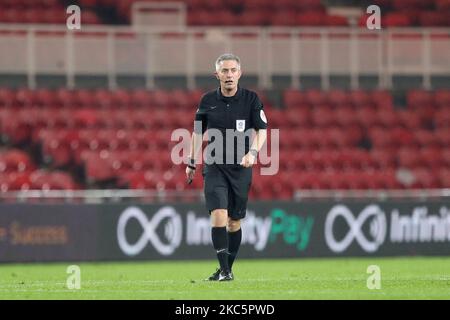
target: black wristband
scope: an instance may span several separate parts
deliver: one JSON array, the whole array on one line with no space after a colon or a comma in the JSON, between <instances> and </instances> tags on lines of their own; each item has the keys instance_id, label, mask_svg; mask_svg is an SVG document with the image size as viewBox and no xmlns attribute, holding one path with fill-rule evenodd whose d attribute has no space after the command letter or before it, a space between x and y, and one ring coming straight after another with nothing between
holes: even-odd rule
<instances>
[{"instance_id":1,"label":"black wristband","mask_svg":"<svg viewBox=\"0 0 450 320\"><path fill-rule=\"evenodd\" d=\"M191 158L188 158L188 164L187 166L191 169L195 170L196 169L195 160Z\"/></svg>"}]
</instances>

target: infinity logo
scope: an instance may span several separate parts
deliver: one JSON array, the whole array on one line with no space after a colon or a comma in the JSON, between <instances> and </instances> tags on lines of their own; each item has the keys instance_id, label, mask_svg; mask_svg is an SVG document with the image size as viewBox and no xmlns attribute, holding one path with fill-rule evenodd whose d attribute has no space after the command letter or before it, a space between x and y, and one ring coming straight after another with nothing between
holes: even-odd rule
<instances>
[{"instance_id":1,"label":"infinity logo","mask_svg":"<svg viewBox=\"0 0 450 320\"><path fill-rule=\"evenodd\" d=\"M355 239L364 251L369 252L373 252L377 250L379 246L383 243L386 235L386 227L387 229L386 217L383 211L376 205L370 205L365 208L356 219L354 217L351 211L344 205L337 205L332 208L328 214L325 224L325 236L327 244L332 251L337 252L343 252L348 248L354 239ZM341 241L337 241L334 236L333 227L336 218L340 216L343 217L346 221L350 228L349 232L347 234ZM363 224L373 215L373 219L370 226L370 233L373 238L370 242L364 235L362 231Z\"/></svg>"},{"instance_id":2,"label":"infinity logo","mask_svg":"<svg viewBox=\"0 0 450 320\"><path fill-rule=\"evenodd\" d=\"M169 255L173 253L175 249L181 244L182 223L179 214L171 207L166 206L157 211L151 220L149 221L145 213L140 209L136 207L131 207L125 210L119 217L117 228L117 236L119 246L125 254L131 256L139 254L144 249L148 242L151 242L157 251L164 255ZM143 233L136 243L132 244L129 243L126 237L126 227L131 218L137 219L144 231ZM163 243L157 235L156 230L161 221L166 218L169 219L166 223L165 228L165 236L169 243Z\"/></svg>"}]
</instances>

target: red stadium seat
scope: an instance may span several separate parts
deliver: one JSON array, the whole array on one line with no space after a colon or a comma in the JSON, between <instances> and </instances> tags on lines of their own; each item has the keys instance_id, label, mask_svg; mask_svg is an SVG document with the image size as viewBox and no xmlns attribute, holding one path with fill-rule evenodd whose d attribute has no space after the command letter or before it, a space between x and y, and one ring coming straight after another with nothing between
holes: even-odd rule
<instances>
[{"instance_id":1,"label":"red stadium seat","mask_svg":"<svg viewBox=\"0 0 450 320\"><path fill-rule=\"evenodd\" d=\"M98 0L79 0L80 4L84 7L88 8L92 8L97 5Z\"/></svg>"},{"instance_id":2,"label":"red stadium seat","mask_svg":"<svg viewBox=\"0 0 450 320\"><path fill-rule=\"evenodd\" d=\"M83 23L88 24L101 24L101 20L94 11L88 10L83 10Z\"/></svg>"},{"instance_id":3,"label":"red stadium seat","mask_svg":"<svg viewBox=\"0 0 450 320\"><path fill-rule=\"evenodd\" d=\"M347 128L358 124L358 120L352 107L348 106L341 106L334 111L333 115L335 118L336 123L343 128Z\"/></svg>"},{"instance_id":4,"label":"red stadium seat","mask_svg":"<svg viewBox=\"0 0 450 320\"><path fill-rule=\"evenodd\" d=\"M427 11L429 12L424 12L420 13L419 21L421 25L425 27L436 26L448 26L450 25L449 20L449 14L445 12L435 11Z\"/></svg>"},{"instance_id":5,"label":"red stadium seat","mask_svg":"<svg viewBox=\"0 0 450 320\"><path fill-rule=\"evenodd\" d=\"M245 1L239 1L240 4L241 2L246 11L252 11L261 8L267 9L271 6L273 2L270 0L247 0Z\"/></svg>"},{"instance_id":6,"label":"red stadium seat","mask_svg":"<svg viewBox=\"0 0 450 320\"><path fill-rule=\"evenodd\" d=\"M298 178L294 180L295 189L302 189L306 190L315 189L319 189L320 187L319 179L318 178L319 174L317 172L311 171L304 171Z\"/></svg>"},{"instance_id":7,"label":"red stadium seat","mask_svg":"<svg viewBox=\"0 0 450 320\"><path fill-rule=\"evenodd\" d=\"M435 103L439 108L450 108L450 90L437 90L434 95Z\"/></svg>"},{"instance_id":8,"label":"red stadium seat","mask_svg":"<svg viewBox=\"0 0 450 320\"><path fill-rule=\"evenodd\" d=\"M47 8L43 13L43 20L45 23L54 24L62 24L66 22L67 16L66 12L64 8L58 7L53 7L51 8Z\"/></svg>"},{"instance_id":9,"label":"red stadium seat","mask_svg":"<svg viewBox=\"0 0 450 320\"><path fill-rule=\"evenodd\" d=\"M269 11L265 10L253 10L255 11L250 11L241 16L240 21L242 25L253 26L263 26L271 24L274 25L286 25L280 18L279 14L273 14ZM228 25L232 25L236 22L236 18L229 12L229 16L226 21L221 24ZM284 22L289 20L295 24L295 13L292 17L286 16ZM222 19L227 16L221 16Z\"/></svg>"},{"instance_id":10,"label":"red stadium seat","mask_svg":"<svg viewBox=\"0 0 450 320\"><path fill-rule=\"evenodd\" d=\"M409 130L416 130L422 127L423 126L423 122L420 116L415 113L408 110L400 110L402 111L397 111L397 114L401 125L405 128Z\"/></svg>"},{"instance_id":11,"label":"red stadium seat","mask_svg":"<svg viewBox=\"0 0 450 320\"><path fill-rule=\"evenodd\" d=\"M59 104L63 105L65 107L71 107L77 104L77 92L73 90L69 90L64 88L59 88L55 93L59 102Z\"/></svg>"},{"instance_id":12,"label":"red stadium seat","mask_svg":"<svg viewBox=\"0 0 450 320\"><path fill-rule=\"evenodd\" d=\"M379 122L382 126L391 128L399 126L400 122L396 111L390 110L378 110L377 115Z\"/></svg>"},{"instance_id":13,"label":"red stadium seat","mask_svg":"<svg viewBox=\"0 0 450 320\"><path fill-rule=\"evenodd\" d=\"M421 158L420 159L417 155L418 151L416 150L418 149L405 147L398 150L397 160L398 159L399 166L404 168L413 169L418 167L424 165Z\"/></svg>"},{"instance_id":14,"label":"red stadium seat","mask_svg":"<svg viewBox=\"0 0 450 320\"><path fill-rule=\"evenodd\" d=\"M326 25L331 26L348 26L349 24L349 22L347 18L342 16L334 15L328 15L326 18Z\"/></svg>"},{"instance_id":15,"label":"red stadium seat","mask_svg":"<svg viewBox=\"0 0 450 320\"><path fill-rule=\"evenodd\" d=\"M392 2L392 6L393 8L398 10L408 8L424 8L423 1L417 0L393 0Z\"/></svg>"},{"instance_id":16,"label":"red stadium seat","mask_svg":"<svg viewBox=\"0 0 450 320\"><path fill-rule=\"evenodd\" d=\"M325 105L328 104L328 100L327 95L322 92L322 91L315 89L310 89L305 92L306 103L307 102L313 106L321 105Z\"/></svg>"},{"instance_id":17,"label":"red stadium seat","mask_svg":"<svg viewBox=\"0 0 450 320\"><path fill-rule=\"evenodd\" d=\"M328 101L332 107L336 107L336 108L349 105L350 101L350 97L349 96L346 92L339 90L330 90L327 95L328 97Z\"/></svg>"},{"instance_id":18,"label":"red stadium seat","mask_svg":"<svg viewBox=\"0 0 450 320\"><path fill-rule=\"evenodd\" d=\"M16 91L16 97L17 101L21 106L28 107L35 106L37 101L36 98L36 92L32 90L28 89L20 89Z\"/></svg>"},{"instance_id":19,"label":"red stadium seat","mask_svg":"<svg viewBox=\"0 0 450 320\"><path fill-rule=\"evenodd\" d=\"M450 126L450 109L446 108L445 108L437 111L434 115L434 124L439 128L449 128Z\"/></svg>"},{"instance_id":20,"label":"red stadium seat","mask_svg":"<svg viewBox=\"0 0 450 320\"><path fill-rule=\"evenodd\" d=\"M415 107L426 108L432 106L434 100L433 95L431 92L422 90L410 90L407 94L407 104L409 108L417 108Z\"/></svg>"},{"instance_id":21,"label":"red stadium seat","mask_svg":"<svg viewBox=\"0 0 450 320\"><path fill-rule=\"evenodd\" d=\"M307 104L307 100L304 92L294 89L288 89L283 92L283 99L284 105L288 108L297 108L297 106L304 106Z\"/></svg>"},{"instance_id":22,"label":"red stadium seat","mask_svg":"<svg viewBox=\"0 0 450 320\"><path fill-rule=\"evenodd\" d=\"M446 168L441 168L443 169L439 170L438 175L440 183L440 186L443 188L450 188L450 169L448 169L448 165Z\"/></svg>"},{"instance_id":23,"label":"red stadium seat","mask_svg":"<svg viewBox=\"0 0 450 320\"><path fill-rule=\"evenodd\" d=\"M94 98L99 106L104 107L111 107L113 104L114 99L113 94L111 91L104 89L98 89L92 93Z\"/></svg>"},{"instance_id":24,"label":"red stadium seat","mask_svg":"<svg viewBox=\"0 0 450 320\"><path fill-rule=\"evenodd\" d=\"M410 18L407 14L405 14L398 12L390 12L392 13L387 13L382 19L382 26L387 27L404 27L409 26L413 23L412 22Z\"/></svg>"},{"instance_id":25,"label":"red stadium seat","mask_svg":"<svg viewBox=\"0 0 450 320\"><path fill-rule=\"evenodd\" d=\"M445 165L445 160L444 162L443 156L440 150L440 148L432 147L432 145L430 145L420 150L419 156L421 160L428 168L433 169L437 169L444 165Z\"/></svg>"},{"instance_id":26,"label":"red stadium seat","mask_svg":"<svg viewBox=\"0 0 450 320\"><path fill-rule=\"evenodd\" d=\"M278 11L268 17L266 21L269 20L271 25L276 26L293 26L297 25L297 15L295 11L287 10L285 11Z\"/></svg>"},{"instance_id":27,"label":"red stadium seat","mask_svg":"<svg viewBox=\"0 0 450 320\"><path fill-rule=\"evenodd\" d=\"M278 0L275 7L280 10L295 11L297 8L297 1L295 0Z\"/></svg>"},{"instance_id":28,"label":"red stadium seat","mask_svg":"<svg viewBox=\"0 0 450 320\"><path fill-rule=\"evenodd\" d=\"M8 189L12 191L25 190L29 190L31 186L30 176L30 172L23 172L17 173L19 172L14 172L9 174L8 179Z\"/></svg>"},{"instance_id":29,"label":"red stadium seat","mask_svg":"<svg viewBox=\"0 0 450 320\"><path fill-rule=\"evenodd\" d=\"M335 118L333 114L332 109L327 107L315 107L311 113L311 118L313 122L314 125L320 128L327 127L331 126L336 124Z\"/></svg>"},{"instance_id":30,"label":"red stadium seat","mask_svg":"<svg viewBox=\"0 0 450 320\"><path fill-rule=\"evenodd\" d=\"M14 91L10 89L4 88L0 88L0 107L11 107L15 105L16 103L16 95Z\"/></svg>"},{"instance_id":31,"label":"red stadium seat","mask_svg":"<svg viewBox=\"0 0 450 320\"><path fill-rule=\"evenodd\" d=\"M305 0L301 1L296 1L297 8L303 11L304 10L308 10L323 11L324 9L324 7L321 0Z\"/></svg>"},{"instance_id":32,"label":"red stadium seat","mask_svg":"<svg viewBox=\"0 0 450 320\"><path fill-rule=\"evenodd\" d=\"M42 8L31 8L25 11L24 12L24 19L26 23L44 23L45 21L44 19L46 10Z\"/></svg>"},{"instance_id":33,"label":"red stadium seat","mask_svg":"<svg viewBox=\"0 0 450 320\"><path fill-rule=\"evenodd\" d=\"M33 162L28 154L20 150L13 149L2 153L0 153L0 172L22 172L34 170L35 166Z\"/></svg>"},{"instance_id":34,"label":"red stadium seat","mask_svg":"<svg viewBox=\"0 0 450 320\"><path fill-rule=\"evenodd\" d=\"M434 174L434 171L427 167L419 167L414 170L413 173L415 180L415 181L411 187L414 188L423 188L430 189L439 188L440 186L440 182L437 175Z\"/></svg>"},{"instance_id":35,"label":"red stadium seat","mask_svg":"<svg viewBox=\"0 0 450 320\"><path fill-rule=\"evenodd\" d=\"M435 129L435 134L436 138L444 149L446 149L450 150L450 128L448 127L443 127L436 130Z\"/></svg>"},{"instance_id":36,"label":"red stadium seat","mask_svg":"<svg viewBox=\"0 0 450 320\"><path fill-rule=\"evenodd\" d=\"M105 181L114 178L115 175L113 171L111 160L109 152L105 150L99 153L90 151L85 153L84 157L85 172L88 183L93 183Z\"/></svg>"},{"instance_id":37,"label":"red stadium seat","mask_svg":"<svg viewBox=\"0 0 450 320\"><path fill-rule=\"evenodd\" d=\"M406 129L398 127L391 129L391 137L394 143L398 146L412 146L414 142L414 136L412 132Z\"/></svg>"},{"instance_id":38,"label":"red stadium seat","mask_svg":"<svg viewBox=\"0 0 450 320\"><path fill-rule=\"evenodd\" d=\"M168 107L173 101L169 92L164 90L155 90L151 92L152 94L152 99L154 103L155 106L160 107Z\"/></svg>"},{"instance_id":39,"label":"red stadium seat","mask_svg":"<svg viewBox=\"0 0 450 320\"><path fill-rule=\"evenodd\" d=\"M424 130L417 130L415 131L414 132L414 139L416 143L417 144L422 147L439 147L439 142L436 136L432 131Z\"/></svg>"},{"instance_id":40,"label":"red stadium seat","mask_svg":"<svg viewBox=\"0 0 450 320\"><path fill-rule=\"evenodd\" d=\"M376 127L369 130L369 137L371 142L374 147L379 148L388 148L393 146L394 145L393 141L391 137L391 134L382 128L378 127Z\"/></svg>"},{"instance_id":41,"label":"red stadium seat","mask_svg":"<svg viewBox=\"0 0 450 320\"><path fill-rule=\"evenodd\" d=\"M375 104L378 109L392 109L393 107L393 98L391 94L387 91L373 91L372 93L371 91L372 100Z\"/></svg>"},{"instance_id":42,"label":"red stadium seat","mask_svg":"<svg viewBox=\"0 0 450 320\"><path fill-rule=\"evenodd\" d=\"M82 107L86 107L91 108L99 105L99 101L97 101L95 97L94 92L91 91L86 89L81 89L76 91L77 95L77 98L76 96L77 101Z\"/></svg>"},{"instance_id":43,"label":"red stadium seat","mask_svg":"<svg viewBox=\"0 0 450 320\"><path fill-rule=\"evenodd\" d=\"M394 169L396 166L396 159L395 155L389 152L382 149L375 149L370 152L370 156L373 162L378 169Z\"/></svg>"},{"instance_id":44,"label":"red stadium seat","mask_svg":"<svg viewBox=\"0 0 450 320\"><path fill-rule=\"evenodd\" d=\"M388 189L398 189L403 188L401 184L397 179L394 171L390 170L385 170L381 171L369 172L364 175L368 184L369 189L376 189L374 190L381 189L385 190Z\"/></svg>"},{"instance_id":45,"label":"red stadium seat","mask_svg":"<svg viewBox=\"0 0 450 320\"><path fill-rule=\"evenodd\" d=\"M371 128L375 126L383 126L383 124L377 116L377 113L375 109L368 107L362 107L357 109L355 113L359 123L361 125L365 128Z\"/></svg>"},{"instance_id":46,"label":"red stadium seat","mask_svg":"<svg viewBox=\"0 0 450 320\"><path fill-rule=\"evenodd\" d=\"M147 108L153 105L152 101L152 97L151 93L147 90L135 89L137 90L132 91L131 94L132 103L135 105L139 107L147 107Z\"/></svg>"},{"instance_id":47,"label":"red stadium seat","mask_svg":"<svg viewBox=\"0 0 450 320\"><path fill-rule=\"evenodd\" d=\"M289 109L284 112L285 116L285 118L284 123L291 127L292 128L306 128L310 126L311 124L311 113L306 109Z\"/></svg>"},{"instance_id":48,"label":"red stadium seat","mask_svg":"<svg viewBox=\"0 0 450 320\"><path fill-rule=\"evenodd\" d=\"M435 0L435 4L437 9L440 10L444 11L447 10L447 11L450 10L450 0Z\"/></svg>"},{"instance_id":49,"label":"red stadium seat","mask_svg":"<svg viewBox=\"0 0 450 320\"><path fill-rule=\"evenodd\" d=\"M64 172L58 171L54 171L52 172L44 170L37 170L30 174L30 179L31 185L30 189L47 190L74 190L78 189L78 185L74 182L72 177L68 174Z\"/></svg>"},{"instance_id":50,"label":"red stadium seat","mask_svg":"<svg viewBox=\"0 0 450 320\"><path fill-rule=\"evenodd\" d=\"M42 148L43 158L46 163L51 165L55 167L62 167L70 164L72 157L71 153L70 144L66 144L64 140L60 138L54 138L48 139L43 141Z\"/></svg>"},{"instance_id":51,"label":"red stadium seat","mask_svg":"<svg viewBox=\"0 0 450 320\"><path fill-rule=\"evenodd\" d=\"M349 99L353 104L353 105L357 107L358 106L369 105L373 103L371 95L366 91L360 90L351 90L349 94Z\"/></svg>"}]
</instances>

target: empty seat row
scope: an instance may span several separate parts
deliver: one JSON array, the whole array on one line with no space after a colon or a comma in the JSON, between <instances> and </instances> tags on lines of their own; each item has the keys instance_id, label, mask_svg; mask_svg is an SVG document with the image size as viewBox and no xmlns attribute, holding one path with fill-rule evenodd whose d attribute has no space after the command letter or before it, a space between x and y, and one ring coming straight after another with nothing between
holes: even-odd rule
<instances>
[{"instance_id":1,"label":"empty seat row","mask_svg":"<svg viewBox=\"0 0 450 320\"><path fill-rule=\"evenodd\" d=\"M449 20L449 13L445 11L444 12L435 10L422 11L418 10L406 10L390 12L382 15L381 22L381 27L409 27L413 26L432 27L446 27L450 25ZM359 20L359 24L362 28L366 26L369 15L363 15Z\"/></svg>"},{"instance_id":2,"label":"empty seat row","mask_svg":"<svg viewBox=\"0 0 450 320\"><path fill-rule=\"evenodd\" d=\"M381 109L389 109L393 107L393 99L391 93L387 91L381 90L370 91L360 90L345 91L343 90L331 90L326 92L316 89L303 90L291 89L286 89L283 93L283 103L288 108L300 108L304 106L329 105L334 106L372 106Z\"/></svg>"},{"instance_id":3,"label":"empty seat row","mask_svg":"<svg viewBox=\"0 0 450 320\"><path fill-rule=\"evenodd\" d=\"M404 128L394 128L391 130L387 130L382 127L369 128L368 134L371 143L373 147L388 148L397 148L403 146L407 146L411 147L418 146L427 146L441 148L448 148L450 139L449 136L449 127L433 131L421 130L412 131Z\"/></svg>"},{"instance_id":4,"label":"empty seat row","mask_svg":"<svg viewBox=\"0 0 450 320\"><path fill-rule=\"evenodd\" d=\"M30 172L22 172L0 173L0 192L27 190L76 190L81 188L73 179L70 174L62 171L51 171L41 169Z\"/></svg>"},{"instance_id":5,"label":"empty seat row","mask_svg":"<svg viewBox=\"0 0 450 320\"><path fill-rule=\"evenodd\" d=\"M7 172L19 172L30 171L35 169L35 165L33 161L30 156L26 153L18 149L9 149L11 150L0 151L0 173Z\"/></svg>"},{"instance_id":6,"label":"empty seat row","mask_svg":"<svg viewBox=\"0 0 450 320\"><path fill-rule=\"evenodd\" d=\"M441 89L436 91L416 90L409 90L406 97L407 101L408 108L432 108L436 106L442 108L450 108L450 90Z\"/></svg>"},{"instance_id":7,"label":"empty seat row","mask_svg":"<svg viewBox=\"0 0 450 320\"><path fill-rule=\"evenodd\" d=\"M282 26L345 26L349 24L345 16L327 14L326 8L322 0L280 0L275 2L268 0L183 0L187 7L187 23L192 26L203 25L226 25L230 26L245 25L263 26L267 25ZM422 1L400 0L391 2L379 0L374 2L381 4L384 13L382 17L382 26L389 27L414 26L449 26L449 0ZM61 24L65 22L67 14L64 8L68 5L67 1L59 0L20 1L2 0L0 4L0 22L13 23L48 23ZM88 24L115 23L131 23L131 6L138 1L152 2L161 4L162 0L80 0L75 3L81 7L83 15L83 23ZM359 26L366 26L367 15L363 15L359 22ZM104 12L110 13L106 18Z\"/></svg>"},{"instance_id":8,"label":"empty seat row","mask_svg":"<svg viewBox=\"0 0 450 320\"><path fill-rule=\"evenodd\" d=\"M167 90L54 90L0 89L0 131L3 145L18 146L23 150L9 149L0 153L0 170L2 190L15 190L35 188L91 188L105 183L118 188L140 188L156 190L180 190L201 188L203 182L199 176L190 187L185 184L184 164L174 163L172 148L179 141L171 141L172 132L178 128L186 129L189 137L196 107L186 105L175 109L164 107L176 100L174 96L193 102L201 97L202 91ZM394 108L392 96L388 91L351 91L285 90L284 95L285 109L276 109L266 106L270 129L280 129L279 175L261 178L257 172L254 179L270 179L265 183L255 183L251 195L262 199L291 197L296 189L375 188L439 188L448 186L448 169L450 165L450 109L447 104L447 90L432 92L418 90L410 92L407 97L407 109ZM45 166L55 172L64 171L66 182L44 183L46 179L54 181L43 173L38 180L32 173ZM79 169L84 173L76 178L82 183L78 186L70 176ZM269 152L276 142L270 135L267 148ZM25 150L40 150L32 158ZM434 106L428 108L422 106L429 103ZM56 103L67 107L53 107ZM110 108L119 104L120 108Z\"/></svg>"},{"instance_id":9,"label":"empty seat row","mask_svg":"<svg viewBox=\"0 0 450 320\"><path fill-rule=\"evenodd\" d=\"M286 89L283 93L283 104L288 108L298 108L321 105L328 105L334 107L348 106L352 107L371 106L383 110L390 109L394 106L392 94L388 91L380 90L369 91L361 90L353 90L349 91L339 90L330 90L325 92L317 89L302 90L292 89ZM450 90L446 89L439 89L434 91L430 91L413 89L408 91L406 95L406 106L408 109L425 108L446 108L450 107Z\"/></svg>"},{"instance_id":10,"label":"empty seat row","mask_svg":"<svg viewBox=\"0 0 450 320\"><path fill-rule=\"evenodd\" d=\"M179 89L171 90L146 90L142 89L128 90L112 90L99 89L95 90L83 89L74 90L62 89L55 90L41 89L37 90L21 89L16 90L3 88L0 91L0 107L40 106L53 107L67 107L71 108L88 107L132 106L133 107L175 107L195 109L204 93L199 90L188 91Z\"/></svg>"},{"instance_id":11,"label":"empty seat row","mask_svg":"<svg viewBox=\"0 0 450 320\"><path fill-rule=\"evenodd\" d=\"M14 23L37 24L54 24L65 25L69 15L66 11L66 7L58 6L49 8L44 7L28 8L21 8L5 9L0 6L0 23ZM85 9L82 12L82 24L101 24L102 22L96 12Z\"/></svg>"}]
</instances>

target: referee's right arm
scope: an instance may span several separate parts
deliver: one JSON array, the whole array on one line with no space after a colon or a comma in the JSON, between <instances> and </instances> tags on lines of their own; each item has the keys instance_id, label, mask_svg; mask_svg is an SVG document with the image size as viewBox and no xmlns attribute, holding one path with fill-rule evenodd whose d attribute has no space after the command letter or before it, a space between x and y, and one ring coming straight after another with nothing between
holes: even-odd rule
<instances>
[{"instance_id":1,"label":"referee's right arm","mask_svg":"<svg viewBox=\"0 0 450 320\"><path fill-rule=\"evenodd\" d=\"M207 123L206 122L206 116L202 107L202 103L200 103L200 106L196 113L195 117L194 126L194 130L191 139L190 150L188 162L188 165L186 169L186 174L188 183L191 183L195 173L195 168L197 163L200 163L197 158L198 153L202 146L203 134L206 130Z\"/></svg>"},{"instance_id":2,"label":"referee's right arm","mask_svg":"<svg viewBox=\"0 0 450 320\"><path fill-rule=\"evenodd\" d=\"M198 153L201 148L202 142L202 133L199 133L193 132L191 139L191 145L189 157L195 162L195 164L199 163L196 158Z\"/></svg>"}]
</instances>

